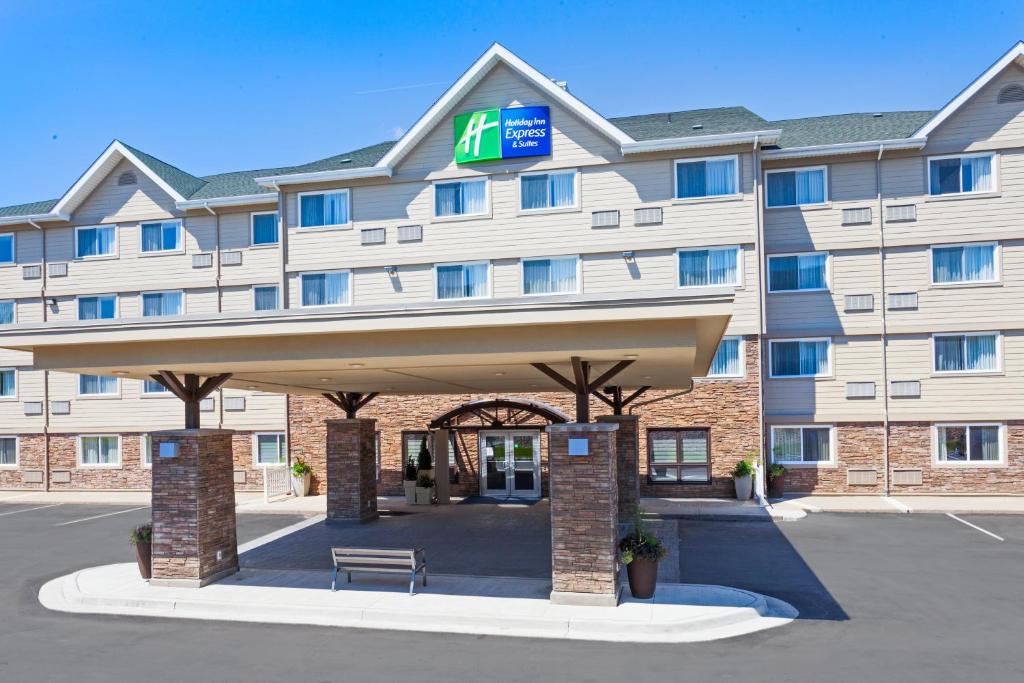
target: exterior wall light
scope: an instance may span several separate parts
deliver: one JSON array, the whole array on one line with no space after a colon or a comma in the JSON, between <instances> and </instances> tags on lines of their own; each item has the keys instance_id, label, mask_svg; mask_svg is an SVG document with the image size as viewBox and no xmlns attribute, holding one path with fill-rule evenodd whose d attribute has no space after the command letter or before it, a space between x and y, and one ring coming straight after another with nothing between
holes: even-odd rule
<instances>
[{"instance_id":1,"label":"exterior wall light","mask_svg":"<svg viewBox=\"0 0 1024 683\"><path fill-rule=\"evenodd\" d=\"M623 251L622 256L625 261L630 263L635 261L635 251Z\"/></svg>"},{"instance_id":2,"label":"exterior wall light","mask_svg":"<svg viewBox=\"0 0 1024 683\"><path fill-rule=\"evenodd\" d=\"M398 268L395 266L385 266L384 270L389 277L396 277L398 273Z\"/></svg>"}]
</instances>

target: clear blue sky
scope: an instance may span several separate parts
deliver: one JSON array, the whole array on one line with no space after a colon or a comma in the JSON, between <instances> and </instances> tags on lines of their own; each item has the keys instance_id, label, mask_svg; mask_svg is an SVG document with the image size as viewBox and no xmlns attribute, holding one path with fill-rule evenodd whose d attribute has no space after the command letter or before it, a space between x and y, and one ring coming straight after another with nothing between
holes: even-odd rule
<instances>
[{"instance_id":1,"label":"clear blue sky","mask_svg":"<svg viewBox=\"0 0 1024 683\"><path fill-rule=\"evenodd\" d=\"M938 108L1024 34L1024 2L873 2L869 0L821 2L679 2L534 0L297 3L248 1L75 2L0 0L0 206L59 197L115 137L197 175L305 162L397 136L493 41L500 41L549 76L566 80L574 93L606 116L742 104L769 119L854 111Z\"/></svg>"}]
</instances>

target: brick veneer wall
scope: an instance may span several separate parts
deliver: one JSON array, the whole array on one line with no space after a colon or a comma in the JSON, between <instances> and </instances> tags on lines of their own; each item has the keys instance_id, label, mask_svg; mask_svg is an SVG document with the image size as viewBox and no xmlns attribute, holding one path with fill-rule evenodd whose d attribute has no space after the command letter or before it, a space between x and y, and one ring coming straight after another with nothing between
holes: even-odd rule
<instances>
[{"instance_id":1,"label":"brick veneer wall","mask_svg":"<svg viewBox=\"0 0 1024 683\"><path fill-rule=\"evenodd\" d=\"M153 450L158 453L159 443L170 442L178 444L178 456L171 458L154 457L152 511L154 528L152 554L153 558L152 572L154 580L188 581L198 584L238 569L233 477L232 434L229 430L194 429L153 433Z\"/></svg>"},{"instance_id":2,"label":"brick veneer wall","mask_svg":"<svg viewBox=\"0 0 1024 683\"><path fill-rule=\"evenodd\" d=\"M598 416L597 421L617 424L619 428L615 431L618 496L617 500L619 520L626 521L632 518L635 506L639 503L639 492L638 417L625 415Z\"/></svg>"},{"instance_id":3,"label":"brick veneer wall","mask_svg":"<svg viewBox=\"0 0 1024 683\"><path fill-rule=\"evenodd\" d=\"M0 489L14 489L41 490L45 487L43 483L33 483L26 481L26 472L38 472L41 479L44 468L44 437L39 434L31 434L11 435L6 434L2 436L16 436L18 440L18 468L0 467Z\"/></svg>"},{"instance_id":4,"label":"brick veneer wall","mask_svg":"<svg viewBox=\"0 0 1024 683\"><path fill-rule=\"evenodd\" d=\"M850 494L884 494L884 432L882 424L862 423L840 423L835 425L836 461L834 466L807 467L789 466L785 481L786 492L800 492ZM875 485L848 485L848 473L849 469L874 469L877 473ZM770 427L766 427L766 443L770 444Z\"/></svg>"},{"instance_id":5,"label":"brick veneer wall","mask_svg":"<svg viewBox=\"0 0 1024 683\"><path fill-rule=\"evenodd\" d=\"M365 522L377 518L377 496L375 455L374 446L376 425L373 419L346 419L342 420L328 420L326 424L326 466L327 490L326 513L328 522Z\"/></svg>"}]
</instances>

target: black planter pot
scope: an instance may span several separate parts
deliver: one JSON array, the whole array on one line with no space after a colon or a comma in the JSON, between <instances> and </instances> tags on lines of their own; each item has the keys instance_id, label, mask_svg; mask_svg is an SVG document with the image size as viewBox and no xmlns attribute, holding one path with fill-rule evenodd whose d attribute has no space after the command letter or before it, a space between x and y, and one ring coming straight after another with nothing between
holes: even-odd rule
<instances>
[{"instance_id":1,"label":"black planter pot","mask_svg":"<svg viewBox=\"0 0 1024 683\"><path fill-rule=\"evenodd\" d=\"M630 590L633 597L639 599L648 599L653 597L657 582L657 561L640 558L635 558L627 566L627 573Z\"/></svg>"}]
</instances>

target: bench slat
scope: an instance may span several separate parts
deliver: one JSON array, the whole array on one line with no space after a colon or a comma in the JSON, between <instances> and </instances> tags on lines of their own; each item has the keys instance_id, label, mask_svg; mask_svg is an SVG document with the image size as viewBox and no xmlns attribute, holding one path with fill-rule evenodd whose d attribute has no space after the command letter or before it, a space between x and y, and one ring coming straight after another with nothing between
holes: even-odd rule
<instances>
[{"instance_id":1,"label":"bench slat","mask_svg":"<svg viewBox=\"0 0 1024 683\"><path fill-rule=\"evenodd\" d=\"M373 558L361 556L360 557L338 558L335 564L368 565L393 566L399 566L410 567L415 563L407 558L400 559L378 558Z\"/></svg>"},{"instance_id":2,"label":"bench slat","mask_svg":"<svg viewBox=\"0 0 1024 683\"><path fill-rule=\"evenodd\" d=\"M374 555L400 557L407 557L418 552L422 552L422 549L397 550L389 549L344 548L332 548L332 553L339 555Z\"/></svg>"}]
</instances>

